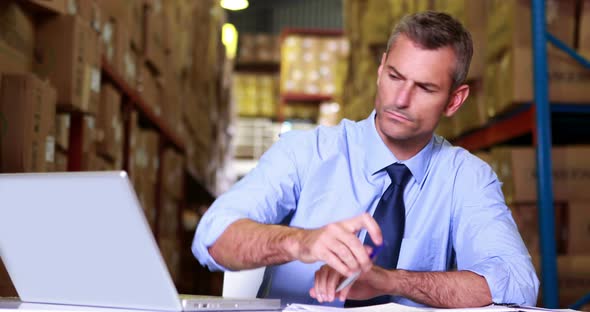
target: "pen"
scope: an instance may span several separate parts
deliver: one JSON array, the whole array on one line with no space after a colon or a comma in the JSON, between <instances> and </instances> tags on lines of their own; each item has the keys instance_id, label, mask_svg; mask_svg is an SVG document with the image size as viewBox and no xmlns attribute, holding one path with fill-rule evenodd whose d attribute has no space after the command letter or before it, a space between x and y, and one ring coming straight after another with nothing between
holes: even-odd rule
<instances>
[{"instance_id":1,"label":"pen","mask_svg":"<svg viewBox=\"0 0 590 312\"><path fill-rule=\"evenodd\" d=\"M342 290L354 282L360 276L361 272L362 271L358 271L353 274L340 283L341 284L337 287L336 292L338 292ZM371 260L374 260L379 252L383 249L383 243L382 245L375 247L369 256Z\"/></svg>"}]
</instances>

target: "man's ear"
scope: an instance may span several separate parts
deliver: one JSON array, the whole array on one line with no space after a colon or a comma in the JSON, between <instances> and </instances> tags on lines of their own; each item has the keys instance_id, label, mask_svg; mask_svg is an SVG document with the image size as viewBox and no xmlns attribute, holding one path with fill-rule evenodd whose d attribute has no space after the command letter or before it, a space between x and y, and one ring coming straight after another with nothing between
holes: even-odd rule
<instances>
[{"instance_id":1,"label":"man's ear","mask_svg":"<svg viewBox=\"0 0 590 312\"><path fill-rule=\"evenodd\" d=\"M456 89L451 95L449 99L449 102L446 107L443 113L446 117L450 117L454 115L457 111L463 104L467 98L469 94L470 90L469 85L463 84Z\"/></svg>"},{"instance_id":2,"label":"man's ear","mask_svg":"<svg viewBox=\"0 0 590 312\"><path fill-rule=\"evenodd\" d=\"M385 64L386 58L386 52L384 52L381 59L381 62L378 68L378 72L377 81L376 80L378 86L379 83L379 79L380 79L384 64Z\"/></svg>"}]
</instances>

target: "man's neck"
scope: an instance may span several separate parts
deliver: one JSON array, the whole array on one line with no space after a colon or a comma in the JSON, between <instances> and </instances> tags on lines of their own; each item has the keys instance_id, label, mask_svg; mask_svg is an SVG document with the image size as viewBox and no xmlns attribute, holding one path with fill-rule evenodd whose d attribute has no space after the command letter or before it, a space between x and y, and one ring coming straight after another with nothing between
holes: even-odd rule
<instances>
[{"instance_id":1,"label":"man's neck","mask_svg":"<svg viewBox=\"0 0 590 312\"><path fill-rule=\"evenodd\" d=\"M383 141L388 148L394 155L398 160L403 161L407 160L413 157L419 153L431 140L433 134L418 139L417 138L413 138L409 140L394 140L381 136Z\"/></svg>"}]
</instances>

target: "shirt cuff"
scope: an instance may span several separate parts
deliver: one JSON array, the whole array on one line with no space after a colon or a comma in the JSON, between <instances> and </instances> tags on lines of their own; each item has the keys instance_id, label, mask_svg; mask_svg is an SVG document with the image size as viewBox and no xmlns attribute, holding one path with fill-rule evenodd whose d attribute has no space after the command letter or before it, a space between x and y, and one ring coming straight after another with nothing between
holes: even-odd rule
<instances>
[{"instance_id":1,"label":"shirt cuff","mask_svg":"<svg viewBox=\"0 0 590 312\"><path fill-rule=\"evenodd\" d=\"M508 302L506 297L508 286L509 288L510 273L501 260L497 258L492 258L464 269L484 277L489 287L492 298L492 302L497 303L516 303L514 302Z\"/></svg>"},{"instance_id":2,"label":"shirt cuff","mask_svg":"<svg viewBox=\"0 0 590 312\"><path fill-rule=\"evenodd\" d=\"M213 226L211 218L202 219L200 224L198 225L192 245L192 251L202 265L207 267L211 271L232 271L216 262L210 254L208 250L209 247L214 244L221 234L226 230L229 225L244 217L238 216L231 216L221 217L217 215Z\"/></svg>"}]
</instances>

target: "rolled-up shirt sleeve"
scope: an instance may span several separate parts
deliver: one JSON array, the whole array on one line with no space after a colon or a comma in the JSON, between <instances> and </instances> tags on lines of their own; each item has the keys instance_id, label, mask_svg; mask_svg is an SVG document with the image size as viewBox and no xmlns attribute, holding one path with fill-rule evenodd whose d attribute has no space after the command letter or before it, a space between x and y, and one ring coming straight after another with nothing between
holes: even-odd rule
<instances>
[{"instance_id":1,"label":"rolled-up shirt sleeve","mask_svg":"<svg viewBox=\"0 0 590 312\"><path fill-rule=\"evenodd\" d=\"M535 306L537 298L539 283L531 258L523 242L511 213L504 201L501 189L501 184L497 177L488 165L484 164L476 168L458 172L453 228L453 244L456 253L458 270L464 270L471 271L485 278L491 292L493 303L511 303Z\"/></svg>"},{"instance_id":2,"label":"rolled-up shirt sleeve","mask_svg":"<svg viewBox=\"0 0 590 312\"><path fill-rule=\"evenodd\" d=\"M263 224L278 224L296 208L296 202L300 191L299 176L295 163L297 160L294 154L289 151L288 146L293 146L293 140L298 140L298 135L294 133L287 133L266 152L260 159L256 167L215 201L203 216L198 225L192 245L192 251L201 264L212 270L219 270L226 271L227 269L216 262L208 252L208 248L214 243L230 224L240 219L246 218Z\"/></svg>"}]
</instances>

